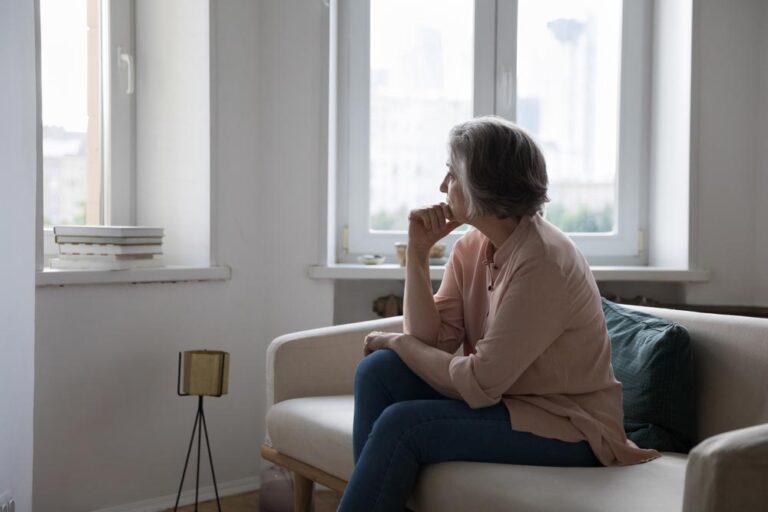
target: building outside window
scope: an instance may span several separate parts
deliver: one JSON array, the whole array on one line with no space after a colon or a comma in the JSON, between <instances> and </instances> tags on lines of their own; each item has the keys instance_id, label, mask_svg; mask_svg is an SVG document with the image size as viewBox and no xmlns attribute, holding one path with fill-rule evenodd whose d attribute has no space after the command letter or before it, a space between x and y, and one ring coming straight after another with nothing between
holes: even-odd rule
<instances>
[{"instance_id":1,"label":"building outside window","mask_svg":"<svg viewBox=\"0 0 768 512\"><path fill-rule=\"evenodd\" d=\"M41 75L42 80L43 167L44 226L49 227L55 224L101 224L102 135L101 127L101 39L99 2L95 0L72 0L65 2L54 0L40 0Z\"/></svg>"}]
</instances>

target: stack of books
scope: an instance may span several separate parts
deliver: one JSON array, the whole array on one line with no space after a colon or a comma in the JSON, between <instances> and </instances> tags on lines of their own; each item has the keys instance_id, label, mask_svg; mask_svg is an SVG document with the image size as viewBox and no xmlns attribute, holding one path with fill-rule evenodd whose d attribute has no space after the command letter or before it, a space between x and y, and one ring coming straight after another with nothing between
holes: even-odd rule
<instances>
[{"instance_id":1,"label":"stack of books","mask_svg":"<svg viewBox=\"0 0 768 512\"><path fill-rule=\"evenodd\" d=\"M59 257L51 259L51 267L61 269L118 270L163 266L162 253L163 228L138 226L54 226L55 241L59 251Z\"/></svg>"}]
</instances>

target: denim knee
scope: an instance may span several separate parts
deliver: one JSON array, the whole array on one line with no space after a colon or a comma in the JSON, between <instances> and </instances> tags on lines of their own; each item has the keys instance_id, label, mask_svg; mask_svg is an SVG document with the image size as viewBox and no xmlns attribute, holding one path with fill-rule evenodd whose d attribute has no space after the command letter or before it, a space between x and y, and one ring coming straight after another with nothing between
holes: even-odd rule
<instances>
[{"instance_id":1,"label":"denim knee","mask_svg":"<svg viewBox=\"0 0 768 512\"><path fill-rule=\"evenodd\" d=\"M374 352L363 358L356 368L355 379L356 384L362 379L373 379L377 380L381 378L391 377L396 372L400 371L405 368L407 368L400 358L393 350L383 349Z\"/></svg>"},{"instance_id":2,"label":"denim knee","mask_svg":"<svg viewBox=\"0 0 768 512\"><path fill-rule=\"evenodd\" d=\"M398 436L403 432L408 430L413 426L420 423L420 411L423 405L420 401L404 401L394 403L386 407L374 424L373 432L374 436L378 431L392 435Z\"/></svg>"}]
</instances>

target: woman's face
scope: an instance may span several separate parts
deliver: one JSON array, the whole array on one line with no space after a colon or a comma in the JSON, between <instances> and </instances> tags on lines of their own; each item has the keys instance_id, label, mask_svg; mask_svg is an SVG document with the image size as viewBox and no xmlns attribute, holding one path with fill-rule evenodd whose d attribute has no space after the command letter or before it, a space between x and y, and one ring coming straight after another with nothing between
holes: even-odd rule
<instances>
[{"instance_id":1,"label":"woman's face","mask_svg":"<svg viewBox=\"0 0 768 512\"><path fill-rule=\"evenodd\" d=\"M446 201L450 208L453 216L453 220L460 222L467 222L465 201L461 187L458 181L456 172L452 163L448 162L446 165L448 168L445 177L440 186L440 191L447 195Z\"/></svg>"}]
</instances>

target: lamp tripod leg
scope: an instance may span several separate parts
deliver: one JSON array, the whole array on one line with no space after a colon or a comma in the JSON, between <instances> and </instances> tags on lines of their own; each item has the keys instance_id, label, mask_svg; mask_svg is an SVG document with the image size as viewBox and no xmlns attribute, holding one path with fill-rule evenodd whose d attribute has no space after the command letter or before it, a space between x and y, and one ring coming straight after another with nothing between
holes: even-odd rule
<instances>
[{"instance_id":1,"label":"lamp tripod leg","mask_svg":"<svg viewBox=\"0 0 768 512\"><path fill-rule=\"evenodd\" d=\"M213 462L208 433L207 429L207 425L204 414L201 408L201 415L202 425L203 431L205 435L210 465L216 498L217 504L218 512L221 512L220 500L217 485Z\"/></svg>"},{"instance_id":2,"label":"lamp tripod leg","mask_svg":"<svg viewBox=\"0 0 768 512\"><path fill-rule=\"evenodd\" d=\"M200 418L200 411L198 411L195 420L192 433L189 444L181 479L174 508L174 512L177 510L182 490L188 464L191 453L192 445L197 431L198 425Z\"/></svg>"},{"instance_id":3,"label":"lamp tripod leg","mask_svg":"<svg viewBox=\"0 0 768 512\"><path fill-rule=\"evenodd\" d=\"M201 433L202 427L198 431L197 458L196 480L195 493L195 507L194 512L198 512L199 479L200 473L201 444L202 437ZM203 412L203 398L202 394L199 398L198 413L196 421L200 424L202 424Z\"/></svg>"}]
</instances>

